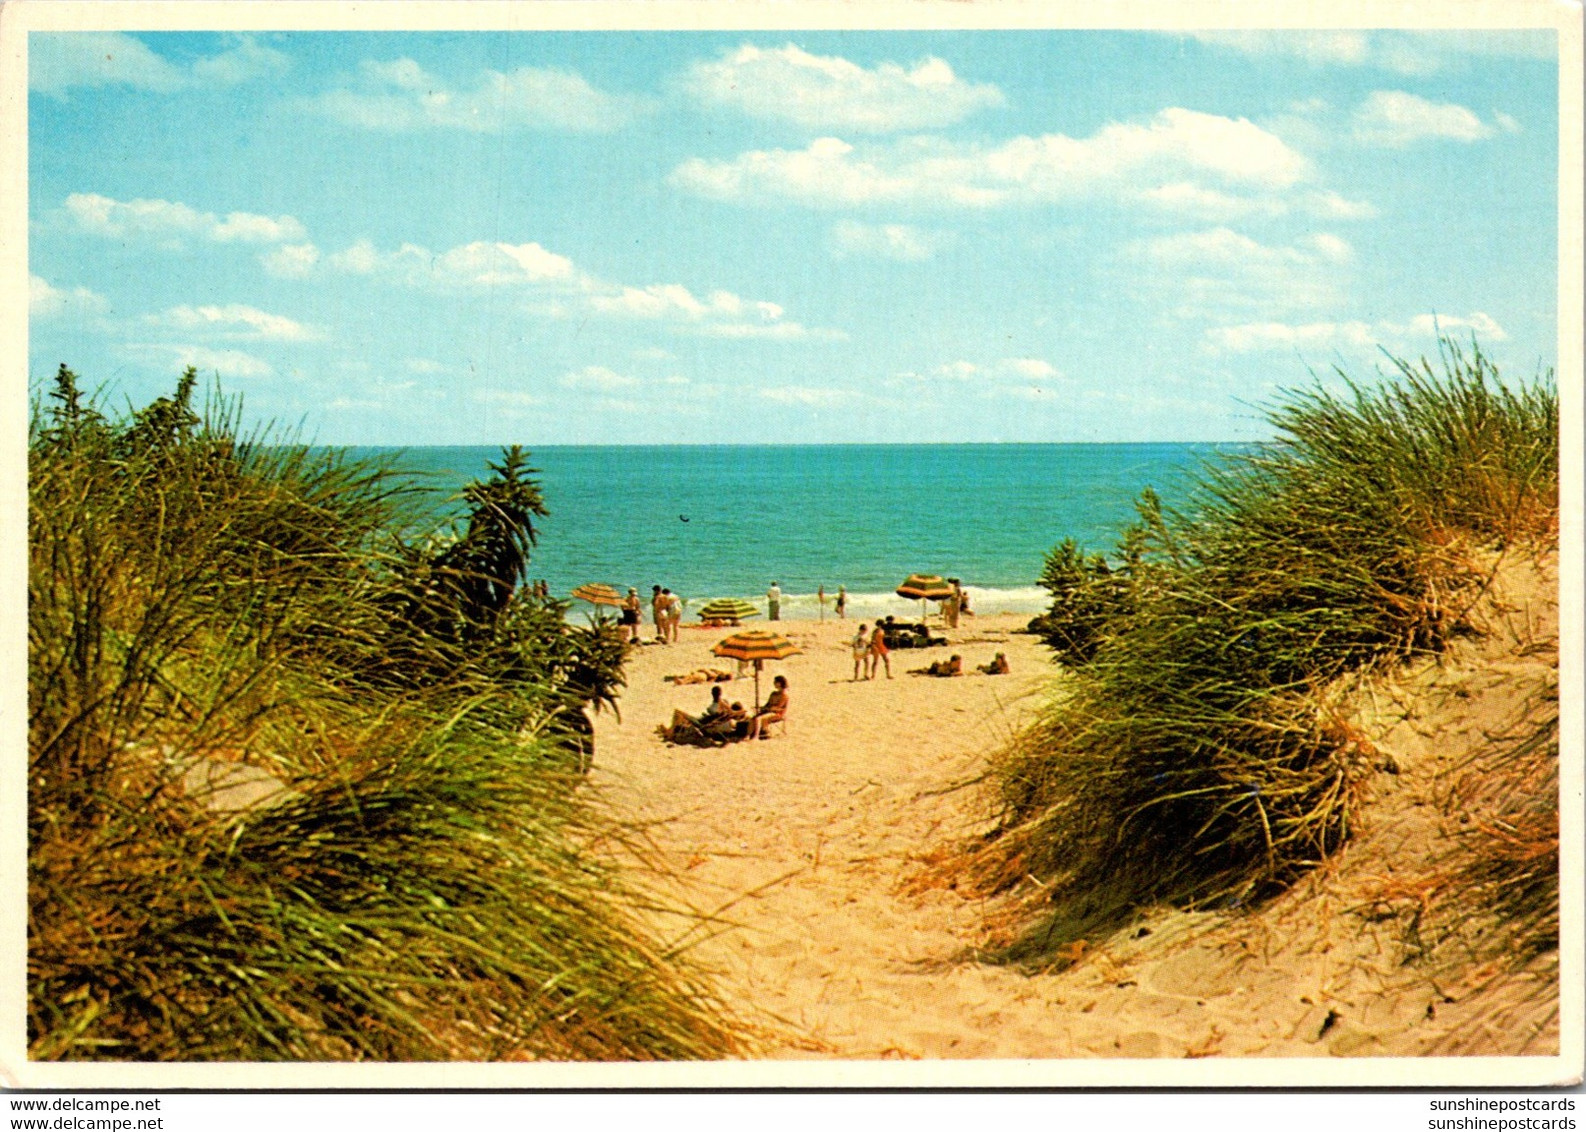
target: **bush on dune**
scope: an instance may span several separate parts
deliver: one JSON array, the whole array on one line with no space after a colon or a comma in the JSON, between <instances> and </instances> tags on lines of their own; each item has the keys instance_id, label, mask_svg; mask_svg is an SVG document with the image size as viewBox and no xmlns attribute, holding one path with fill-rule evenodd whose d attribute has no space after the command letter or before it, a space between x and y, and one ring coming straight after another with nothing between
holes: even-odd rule
<instances>
[{"instance_id":1,"label":"bush on dune","mask_svg":"<svg viewBox=\"0 0 1586 1132\"><path fill-rule=\"evenodd\" d=\"M1169 513L1147 495L1116 572L1072 547L1048 559L1055 605L1041 629L1073 668L1057 701L1002 755L997 771L1005 810L992 856L1004 884L1030 874L1050 879L1055 911L1008 952L1013 958L1039 958L1063 944L1120 926L1134 911L1159 901L1188 906L1238 906L1276 891L1343 845L1356 821L1375 753L1336 702L1339 678L1380 660L1439 650L1469 627L1464 616L1490 576L1494 552L1557 541L1557 396L1550 376L1517 389L1504 386L1488 358L1444 342L1442 373L1399 361L1396 380L1382 387L1291 393L1270 416L1279 437L1204 467L1186 507ZM1085 615L1076 629L1062 623L1075 609Z\"/></svg>"},{"instance_id":2,"label":"bush on dune","mask_svg":"<svg viewBox=\"0 0 1586 1132\"><path fill-rule=\"evenodd\" d=\"M29 700L29 1043L33 1058L238 1059L684 1058L722 1055L738 1047L705 989L636 922L636 898L580 847L624 832L605 823L579 788L588 705L611 701L624 651L612 632L566 626L559 605L520 592L536 490L520 455L509 451L492 480L469 489L475 526L430 555L393 534L413 527L417 489L392 469L298 446L237 439L225 405L194 413L190 370L174 395L116 422L84 403L63 366L49 408L35 411L30 437ZM418 593L438 620L402 616Z\"/></svg>"}]
</instances>

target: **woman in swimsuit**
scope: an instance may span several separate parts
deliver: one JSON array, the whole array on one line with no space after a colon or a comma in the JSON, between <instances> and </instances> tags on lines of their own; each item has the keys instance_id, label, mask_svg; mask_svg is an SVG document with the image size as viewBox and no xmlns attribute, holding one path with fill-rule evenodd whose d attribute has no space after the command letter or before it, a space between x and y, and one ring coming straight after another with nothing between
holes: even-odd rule
<instances>
[{"instance_id":1,"label":"woman in swimsuit","mask_svg":"<svg viewBox=\"0 0 1586 1132\"><path fill-rule=\"evenodd\" d=\"M870 642L866 624L861 624L856 635L851 642L851 648L854 666L852 681L857 682L860 678L861 667L865 672L868 680L870 672L869 658L870 654Z\"/></svg>"},{"instance_id":2,"label":"woman in swimsuit","mask_svg":"<svg viewBox=\"0 0 1586 1132\"><path fill-rule=\"evenodd\" d=\"M878 661L885 666L887 678L892 679L888 647L886 642L884 625L878 623L873 632L870 644L870 670L867 678L873 678Z\"/></svg>"},{"instance_id":3,"label":"woman in swimsuit","mask_svg":"<svg viewBox=\"0 0 1586 1132\"><path fill-rule=\"evenodd\" d=\"M786 676L779 675L775 677L773 690L760 710L749 722L746 739L767 738L763 733L764 726L785 719L789 701Z\"/></svg>"}]
</instances>

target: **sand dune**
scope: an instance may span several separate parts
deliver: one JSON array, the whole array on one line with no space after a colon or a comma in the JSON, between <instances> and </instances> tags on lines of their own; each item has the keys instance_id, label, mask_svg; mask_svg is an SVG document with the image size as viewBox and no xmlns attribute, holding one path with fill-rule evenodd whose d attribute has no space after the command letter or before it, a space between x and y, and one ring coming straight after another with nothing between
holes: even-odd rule
<instances>
[{"instance_id":1,"label":"sand dune","mask_svg":"<svg viewBox=\"0 0 1586 1132\"><path fill-rule=\"evenodd\" d=\"M766 669L790 678L793 720L785 736L718 749L666 746L654 732L676 707L697 712L709 698L706 685L673 686L662 677L718 664L708 649L724 632L685 628L678 645L643 647L630 663L619 721L607 714L597 723L596 781L622 816L648 823L663 895L709 918L703 926L672 919L668 931L692 939L691 956L713 972L730 1008L757 1028L760 1056L855 1058L1313 1057L1429 1053L1553 1053L1558 1027L1544 976L1450 989L1404 963L1393 915L1361 916L1384 869L1433 858L1440 825L1431 803L1440 770L1468 744L1556 682L1556 612L1544 583L1520 630L1511 617L1490 640L1428 669L1398 675L1381 696L1457 702L1460 720L1384 706L1360 721L1398 761L1379 775L1380 817L1336 862L1254 916L1159 911L1111 940L1094 941L1068 969L1038 975L971 960L969 946L1008 931L1020 907L967 895L926 859L990 827L988 793L976 784L992 751L1033 712L1057 671L1018 617L980 618L948 632L950 647L893 654L894 679L853 683L846 640L855 623L782 622L778 627L805 651ZM905 675L903 670L958 651L970 667L1006 652L1012 674L939 679ZM750 699L750 683L729 684L731 698Z\"/></svg>"}]
</instances>

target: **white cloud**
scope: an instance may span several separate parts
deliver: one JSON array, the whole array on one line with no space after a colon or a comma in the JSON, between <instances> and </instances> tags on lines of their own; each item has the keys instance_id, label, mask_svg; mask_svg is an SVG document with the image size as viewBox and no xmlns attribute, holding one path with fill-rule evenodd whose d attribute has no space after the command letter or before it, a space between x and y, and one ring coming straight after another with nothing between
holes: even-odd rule
<instances>
[{"instance_id":1,"label":"white cloud","mask_svg":"<svg viewBox=\"0 0 1586 1132\"><path fill-rule=\"evenodd\" d=\"M912 375L922 379L940 379L956 382L974 382L985 385L1026 381L1049 381L1060 377L1060 371L1045 359L1030 357L1012 357L985 364L962 359L940 365L924 375Z\"/></svg>"},{"instance_id":2,"label":"white cloud","mask_svg":"<svg viewBox=\"0 0 1586 1132\"><path fill-rule=\"evenodd\" d=\"M577 73L561 69L525 67L508 73L485 69L469 89L453 89L409 58L387 62L367 61L361 65L358 89L337 89L308 100L310 108L342 123L363 128L395 132L434 128L493 134L515 129L542 129L575 132L608 132L622 127L647 108L641 99L598 91Z\"/></svg>"},{"instance_id":3,"label":"white cloud","mask_svg":"<svg viewBox=\"0 0 1586 1132\"><path fill-rule=\"evenodd\" d=\"M560 282L574 284L579 280L570 260L545 250L539 243L513 244L479 241L438 253L408 242L391 252L381 252L368 240L362 240L327 258L327 264L335 270L354 274L375 275L410 285L505 287Z\"/></svg>"},{"instance_id":4,"label":"white cloud","mask_svg":"<svg viewBox=\"0 0 1586 1132\"><path fill-rule=\"evenodd\" d=\"M1296 324L1271 321L1216 327L1207 331L1206 339L1216 353L1246 353L1273 350L1356 348L1373 348L1380 345L1392 349L1414 340L1425 340L1467 329L1484 342L1501 342L1509 336L1490 315L1478 311L1464 317L1417 315L1404 324L1381 319L1374 323L1361 320L1324 321Z\"/></svg>"},{"instance_id":5,"label":"white cloud","mask_svg":"<svg viewBox=\"0 0 1586 1132\"><path fill-rule=\"evenodd\" d=\"M595 365L590 365L564 375L559 379L559 384L566 388L575 389L592 389L608 392L619 389L634 388L643 384L639 379L618 373L606 367Z\"/></svg>"},{"instance_id":6,"label":"white cloud","mask_svg":"<svg viewBox=\"0 0 1586 1132\"><path fill-rule=\"evenodd\" d=\"M860 398L859 394L849 390L792 385L780 387L763 388L757 391L762 398L782 404L816 407L837 405L853 401Z\"/></svg>"},{"instance_id":7,"label":"white cloud","mask_svg":"<svg viewBox=\"0 0 1586 1132\"><path fill-rule=\"evenodd\" d=\"M1131 243L1123 249L1124 260L1134 265L1133 277L1138 288L1152 294L1171 313L1180 318L1225 317L1236 311L1275 311L1324 306L1337 303L1354 256L1351 244L1330 233L1317 233L1286 245L1266 245L1223 226L1203 231L1183 232Z\"/></svg>"},{"instance_id":8,"label":"white cloud","mask_svg":"<svg viewBox=\"0 0 1586 1132\"><path fill-rule=\"evenodd\" d=\"M218 373L223 379L229 377L255 378L270 377L276 372L269 363L253 355L234 349L215 349L204 345L155 343L151 344L129 344L124 348L134 353L167 355L176 368L194 367L204 373Z\"/></svg>"},{"instance_id":9,"label":"white cloud","mask_svg":"<svg viewBox=\"0 0 1586 1132\"><path fill-rule=\"evenodd\" d=\"M1005 98L995 85L963 82L946 62L932 56L908 68L890 62L868 69L840 57L812 55L791 44L774 50L745 45L715 61L693 64L684 78L685 89L706 103L735 108L752 117L789 121L812 131L838 130L865 133L931 129L955 123L983 108L1002 106Z\"/></svg>"},{"instance_id":10,"label":"white cloud","mask_svg":"<svg viewBox=\"0 0 1586 1132\"><path fill-rule=\"evenodd\" d=\"M311 274L320 257L320 249L310 241L298 244L286 244L269 250L261 254L260 261L267 273L280 278L304 278Z\"/></svg>"},{"instance_id":11,"label":"white cloud","mask_svg":"<svg viewBox=\"0 0 1586 1132\"><path fill-rule=\"evenodd\" d=\"M175 64L149 47L144 41L122 32L33 32L28 38L29 87L37 92L61 98L73 87L99 88L115 84L160 93L168 93L200 86L229 86L287 71L291 65L290 57L247 36L237 37L235 46L217 55L201 57L186 65Z\"/></svg>"},{"instance_id":12,"label":"white cloud","mask_svg":"<svg viewBox=\"0 0 1586 1132\"><path fill-rule=\"evenodd\" d=\"M404 368L410 372L428 376L438 375L447 372L448 367L431 359L423 358L408 358L403 363Z\"/></svg>"},{"instance_id":13,"label":"white cloud","mask_svg":"<svg viewBox=\"0 0 1586 1132\"><path fill-rule=\"evenodd\" d=\"M478 390L473 395L473 400L512 407L521 407L537 405L544 403L543 398L525 390Z\"/></svg>"},{"instance_id":14,"label":"white cloud","mask_svg":"<svg viewBox=\"0 0 1586 1132\"><path fill-rule=\"evenodd\" d=\"M1296 30L1245 30L1192 33L1190 37L1208 45L1257 57L1288 57L1302 59L1319 66L1373 67L1409 76L1423 76L1461 67L1473 57L1494 56L1548 60L1556 58L1556 36L1547 30L1455 30L1423 31L1351 30L1320 31Z\"/></svg>"},{"instance_id":15,"label":"white cloud","mask_svg":"<svg viewBox=\"0 0 1586 1132\"><path fill-rule=\"evenodd\" d=\"M915 226L904 224L867 224L854 221L841 221L832 227L831 240L833 254L839 259L854 256L897 260L905 262L917 262L931 258L937 246L937 237Z\"/></svg>"},{"instance_id":16,"label":"white cloud","mask_svg":"<svg viewBox=\"0 0 1586 1132\"><path fill-rule=\"evenodd\" d=\"M1244 189L1268 192L1290 188L1310 174L1309 162L1275 135L1247 121L1170 107L1146 122L1110 124L1084 140L1061 135L1019 136L992 147L956 144L939 138L915 137L858 148L835 137L818 138L803 150L755 150L725 162L694 158L679 165L670 176L673 184L704 196L729 201L790 200L819 208L896 203L974 207L1081 199L1140 199L1151 190L1178 183L1198 185L1203 178Z\"/></svg>"},{"instance_id":17,"label":"white cloud","mask_svg":"<svg viewBox=\"0 0 1586 1132\"><path fill-rule=\"evenodd\" d=\"M270 217L252 213L232 212L222 219L211 213L198 210L184 203L159 199L140 199L124 202L93 193L73 193L66 198L64 213L80 231L104 237L122 239L147 238L178 247L186 237L216 242L266 244L303 239L306 233L301 223L291 216Z\"/></svg>"},{"instance_id":18,"label":"white cloud","mask_svg":"<svg viewBox=\"0 0 1586 1132\"><path fill-rule=\"evenodd\" d=\"M205 305L198 306L180 305L151 318L155 323L176 328L213 330L224 337L238 339L300 342L317 340L323 337L322 332L285 317L240 304L230 304L225 306Z\"/></svg>"},{"instance_id":19,"label":"white cloud","mask_svg":"<svg viewBox=\"0 0 1586 1132\"><path fill-rule=\"evenodd\" d=\"M229 86L284 73L291 68L291 58L279 51L258 43L250 37L241 37L236 47L217 55L199 59L192 64L192 72L195 80L202 83Z\"/></svg>"},{"instance_id":20,"label":"white cloud","mask_svg":"<svg viewBox=\"0 0 1586 1132\"><path fill-rule=\"evenodd\" d=\"M810 338L842 338L840 331L810 328L785 317L785 310L775 302L748 299L722 289L701 297L682 284L668 283L639 286L608 282L578 269L572 261L535 243L516 245L476 241L438 254L416 244L403 244L396 251L383 252L366 240L362 240L325 259L332 270L364 275L415 288L515 288L541 305L535 308L539 314L565 318L580 313L665 322L704 336L792 341Z\"/></svg>"},{"instance_id":21,"label":"white cloud","mask_svg":"<svg viewBox=\"0 0 1586 1132\"><path fill-rule=\"evenodd\" d=\"M1047 361L1037 358L1011 358L1004 360L1003 365L1021 377L1037 380L1054 378L1058 376L1058 370Z\"/></svg>"},{"instance_id":22,"label":"white cloud","mask_svg":"<svg viewBox=\"0 0 1586 1132\"><path fill-rule=\"evenodd\" d=\"M32 317L40 319L49 319L69 315L81 316L103 313L108 305L104 297L84 287L75 287L68 290L54 287L41 277L29 274L29 310Z\"/></svg>"},{"instance_id":23,"label":"white cloud","mask_svg":"<svg viewBox=\"0 0 1586 1132\"><path fill-rule=\"evenodd\" d=\"M1452 103L1437 103L1403 91L1376 91L1369 95L1353 116L1353 137L1362 143L1392 147L1403 147L1424 139L1439 139L1472 142L1491 137L1495 130L1469 109Z\"/></svg>"}]
</instances>

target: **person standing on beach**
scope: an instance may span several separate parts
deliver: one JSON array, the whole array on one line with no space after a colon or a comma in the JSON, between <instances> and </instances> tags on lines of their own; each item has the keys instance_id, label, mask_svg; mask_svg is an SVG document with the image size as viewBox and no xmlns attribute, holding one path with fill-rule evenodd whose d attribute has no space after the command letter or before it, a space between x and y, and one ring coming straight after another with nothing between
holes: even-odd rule
<instances>
[{"instance_id":1,"label":"person standing on beach","mask_svg":"<svg viewBox=\"0 0 1586 1132\"><path fill-rule=\"evenodd\" d=\"M780 620L780 605L782 594L777 581L773 580L767 593L768 603L768 618L771 622Z\"/></svg>"},{"instance_id":2,"label":"person standing on beach","mask_svg":"<svg viewBox=\"0 0 1586 1132\"><path fill-rule=\"evenodd\" d=\"M824 609L826 597L823 583L818 586L818 601L819 615L818 619L824 621Z\"/></svg>"},{"instance_id":3,"label":"person standing on beach","mask_svg":"<svg viewBox=\"0 0 1586 1132\"><path fill-rule=\"evenodd\" d=\"M862 667L868 680L871 671L870 656L870 640L866 625L862 623L851 643L851 649L854 665L852 682L857 682L860 678L860 674Z\"/></svg>"},{"instance_id":4,"label":"person standing on beach","mask_svg":"<svg viewBox=\"0 0 1586 1132\"><path fill-rule=\"evenodd\" d=\"M949 579L953 591L945 600L943 604L943 618L947 626L951 628L957 628L958 626L961 597L962 592L957 579Z\"/></svg>"},{"instance_id":5,"label":"person standing on beach","mask_svg":"<svg viewBox=\"0 0 1586 1132\"><path fill-rule=\"evenodd\" d=\"M671 643L677 643L679 626L682 618L682 599L663 586L661 593L662 599L661 611L665 622L662 631L663 638Z\"/></svg>"},{"instance_id":6,"label":"person standing on beach","mask_svg":"<svg viewBox=\"0 0 1586 1132\"><path fill-rule=\"evenodd\" d=\"M845 619L846 613L847 596L845 586L840 584L836 597L835 606L836 614L839 619Z\"/></svg>"},{"instance_id":7,"label":"person standing on beach","mask_svg":"<svg viewBox=\"0 0 1586 1132\"><path fill-rule=\"evenodd\" d=\"M636 646L640 640L640 627L641 605L637 590L631 586L621 606L621 624L627 632L628 638Z\"/></svg>"},{"instance_id":8,"label":"person standing on beach","mask_svg":"<svg viewBox=\"0 0 1586 1132\"><path fill-rule=\"evenodd\" d=\"M884 626L878 622L873 632L870 643L870 670L867 678L873 678L879 661L885 667L888 680L893 678L890 669L889 651L886 640Z\"/></svg>"},{"instance_id":9,"label":"person standing on beach","mask_svg":"<svg viewBox=\"0 0 1586 1132\"><path fill-rule=\"evenodd\" d=\"M652 586L652 617L656 630L656 640L663 643L666 639L665 624L665 615L663 606L662 587L658 584Z\"/></svg>"}]
</instances>

